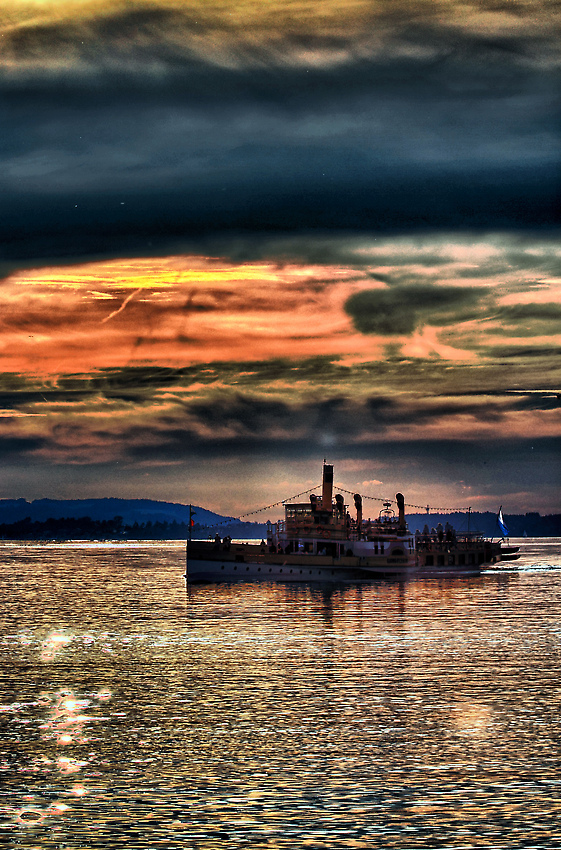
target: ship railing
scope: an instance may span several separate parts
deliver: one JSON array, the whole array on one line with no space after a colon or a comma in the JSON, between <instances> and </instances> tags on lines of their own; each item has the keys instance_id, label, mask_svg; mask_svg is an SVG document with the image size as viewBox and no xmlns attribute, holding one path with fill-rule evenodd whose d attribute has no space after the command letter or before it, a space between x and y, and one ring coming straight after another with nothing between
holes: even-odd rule
<instances>
[{"instance_id":1,"label":"ship railing","mask_svg":"<svg viewBox=\"0 0 561 850\"><path fill-rule=\"evenodd\" d=\"M323 536L332 538L345 539L352 536L353 532L357 532L351 528L350 532L345 525L329 524L326 525L310 523L298 523L287 521L284 525L283 531L290 537L300 538L311 537L319 537Z\"/></svg>"},{"instance_id":2,"label":"ship railing","mask_svg":"<svg viewBox=\"0 0 561 850\"><path fill-rule=\"evenodd\" d=\"M459 549L468 549L476 543L484 542L485 537L479 532L465 532L467 533L445 535L442 537L435 535L418 534L415 538L416 546L418 550L425 550L445 552L452 548Z\"/></svg>"}]
</instances>

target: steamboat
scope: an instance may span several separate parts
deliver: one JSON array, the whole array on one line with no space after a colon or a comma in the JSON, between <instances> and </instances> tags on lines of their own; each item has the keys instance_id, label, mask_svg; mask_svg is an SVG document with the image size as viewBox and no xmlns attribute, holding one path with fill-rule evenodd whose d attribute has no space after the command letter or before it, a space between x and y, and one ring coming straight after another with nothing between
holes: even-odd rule
<instances>
[{"instance_id":1,"label":"steamboat","mask_svg":"<svg viewBox=\"0 0 561 850\"><path fill-rule=\"evenodd\" d=\"M258 543L234 542L229 538L216 537L214 541L188 541L186 577L189 582L225 582L251 580L291 582L363 582L377 579L404 580L413 576L464 575L478 575L483 566L501 561L501 541L493 542L477 534L458 535L451 530L411 534L406 523L404 496L396 493L397 517L387 501L376 519L363 519L362 496L355 493L353 517L341 494L333 495L333 466L324 462L321 496L312 494L307 502L286 502L284 520L267 524L267 538Z\"/></svg>"}]
</instances>

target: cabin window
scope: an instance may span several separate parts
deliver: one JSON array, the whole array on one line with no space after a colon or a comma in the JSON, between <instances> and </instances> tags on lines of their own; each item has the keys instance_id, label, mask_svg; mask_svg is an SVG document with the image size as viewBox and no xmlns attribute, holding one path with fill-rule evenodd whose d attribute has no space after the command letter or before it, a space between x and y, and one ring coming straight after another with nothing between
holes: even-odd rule
<instances>
[{"instance_id":1,"label":"cabin window","mask_svg":"<svg viewBox=\"0 0 561 850\"><path fill-rule=\"evenodd\" d=\"M425 566L433 566L434 564L434 556L432 555L427 555L425 559Z\"/></svg>"},{"instance_id":2,"label":"cabin window","mask_svg":"<svg viewBox=\"0 0 561 850\"><path fill-rule=\"evenodd\" d=\"M395 556L403 556L404 554L404 550L400 548L395 548L392 553Z\"/></svg>"},{"instance_id":3,"label":"cabin window","mask_svg":"<svg viewBox=\"0 0 561 850\"><path fill-rule=\"evenodd\" d=\"M465 555L464 553L460 553L459 555L458 553L458 565L465 565L466 560Z\"/></svg>"},{"instance_id":4,"label":"cabin window","mask_svg":"<svg viewBox=\"0 0 561 850\"><path fill-rule=\"evenodd\" d=\"M438 555L437 558L437 565L439 566L443 566L444 564L444 555Z\"/></svg>"},{"instance_id":5,"label":"cabin window","mask_svg":"<svg viewBox=\"0 0 561 850\"><path fill-rule=\"evenodd\" d=\"M450 553L448 557L448 565L452 566L455 565L455 558L454 554Z\"/></svg>"}]
</instances>

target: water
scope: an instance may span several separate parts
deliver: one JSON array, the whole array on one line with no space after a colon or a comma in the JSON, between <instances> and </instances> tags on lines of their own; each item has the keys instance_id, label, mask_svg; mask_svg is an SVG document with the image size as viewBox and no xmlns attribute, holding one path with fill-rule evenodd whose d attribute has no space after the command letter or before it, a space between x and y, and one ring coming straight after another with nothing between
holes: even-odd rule
<instances>
[{"instance_id":1,"label":"water","mask_svg":"<svg viewBox=\"0 0 561 850\"><path fill-rule=\"evenodd\" d=\"M182 544L0 544L2 590L0 748L0 845L12 848L229 848L455 848L560 848L561 773L559 769L561 601L561 540L524 540L525 556L518 562L475 578L335 587L254 584L184 587Z\"/></svg>"}]
</instances>

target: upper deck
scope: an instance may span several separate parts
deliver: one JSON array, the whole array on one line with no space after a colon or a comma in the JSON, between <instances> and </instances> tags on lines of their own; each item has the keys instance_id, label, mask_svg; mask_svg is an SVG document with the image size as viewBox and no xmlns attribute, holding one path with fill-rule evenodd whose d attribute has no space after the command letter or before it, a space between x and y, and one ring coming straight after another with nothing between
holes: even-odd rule
<instances>
[{"instance_id":1,"label":"upper deck","mask_svg":"<svg viewBox=\"0 0 561 850\"><path fill-rule=\"evenodd\" d=\"M323 473L322 496L311 495L309 501L285 504L285 521L276 524L276 534L284 540L309 539L323 539L357 541L377 541L391 537L403 537L409 534L405 520L403 496L397 494L399 513L397 517L393 514L390 502L385 502L380 516L374 519L363 520L362 509L362 497L358 494L354 495L356 517L352 517L342 495L338 494L333 499L333 467L324 463Z\"/></svg>"}]
</instances>

